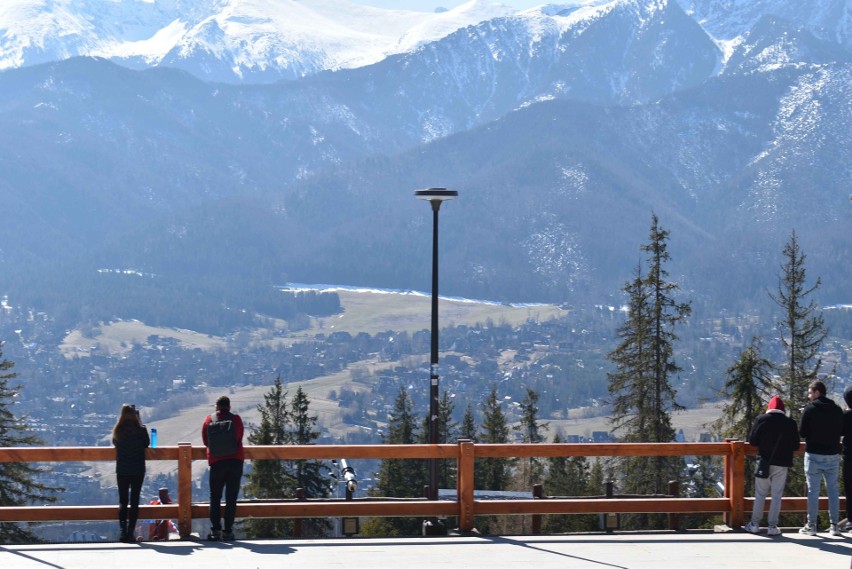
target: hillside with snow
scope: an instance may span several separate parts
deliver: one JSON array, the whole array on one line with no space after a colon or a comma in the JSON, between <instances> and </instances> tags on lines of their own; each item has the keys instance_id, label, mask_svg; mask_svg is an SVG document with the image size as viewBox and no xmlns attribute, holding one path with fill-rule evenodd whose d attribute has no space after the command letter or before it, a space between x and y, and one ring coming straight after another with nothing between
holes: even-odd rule
<instances>
[{"instance_id":1,"label":"hillside with snow","mask_svg":"<svg viewBox=\"0 0 852 569\"><path fill-rule=\"evenodd\" d=\"M344 0L204 0L190 2L179 0L58 0L47 5L37 0L4 0L0 5L0 69L19 67L78 56L103 57L133 68L165 66L183 69L207 81L267 83L282 79L294 79L322 71L364 66L440 39L461 28L513 13L509 7L481 0L472 0L450 11L435 13L377 9Z\"/></svg>"},{"instance_id":2,"label":"hillside with snow","mask_svg":"<svg viewBox=\"0 0 852 569\"><path fill-rule=\"evenodd\" d=\"M227 298L252 297L257 283L316 282L403 289L422 287L428 265L412 252L427 225L411 193L417 187L444 186L459 189L461 198L448 206L442 280L450 294L507 301L571 302L616 294L636 259L652 210L670 230L681 283L694 297L726 307L761 302L777 268L777 254L795 228L828 303L848 303L852 248L849 217L852 57L846 23L850 0L824 0L819 9L802 12L799 0L618 0L575 5L550 5L491 17L492 4L474 1L444 15L383 11L359 20L367 12L342 2L307 1L131 2L91 2L58 0L48 5L18 0L0 3L3 26L16 21L15 34L3 36L3 62L30 37L23 59L0 72L0 199L16 212L0 228L0 288L27 305L67 302L68 288L83 297L72 308L91 318L105 292L121 298L121 276L105 285L103 275L146 274L131 285L192 304L186 283L205 283ZM138 317L151 303L113 309L123 317ZM62 57L97 48L112 58ZM291 6L286 18L270 6ZM31 64L52 53L48 64Z\"/></svg>"}]
</instances>

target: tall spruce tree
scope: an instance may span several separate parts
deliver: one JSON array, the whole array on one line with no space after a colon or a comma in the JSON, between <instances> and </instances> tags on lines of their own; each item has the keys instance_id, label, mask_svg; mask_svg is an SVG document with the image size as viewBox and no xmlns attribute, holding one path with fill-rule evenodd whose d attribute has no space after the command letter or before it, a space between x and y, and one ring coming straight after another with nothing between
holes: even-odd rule
<instances>
[{"instance_id":1,"label":"tall spruce tree","mask_svg":"<svg viewBox=\"0 0 852 569\"><path fill-rule=\"evenodd\" d=\"M720 436L746 440L757 416L763 412L764 405L772 395L774 387L771 374L772 366L770 362L761 356L760 340L753 338L751 344L741 352L739 358L727 371L727 380L721 394L723 400L726 401L719 419L714 424L714 429Z\"/></svg>"},{"instance_id":2,"label":"tall spruce tree","mask_svg":"<svg viewBox=\"0 0 852 569\"><path fill-rule=\"evenodd\" d=\"M473 408L469 403L465 408L465 412L463 416L459 431L459 438L477 442L478 437Z\"/></svg>"},{"instance_id":3,"label":"tall spruce tree","mask_svg":"<svg viewBox=\"0 0 852 569\"><path fill-rule=\"evenodd\" d=\"M504 444L509 442L509 426L502 410L495 385L481 405L483 416L477 441L481 444ZM511 479L512 460L505 458L476 458L474 466L475 489L479 490L502 491L508 490ZM496 533L501 534L522 532L523 519L519 520L495 516L475 516L476 527L483 533Z\"/></svg>"},{"instance_id":4,"label":"tall spruce tree","mask_svg":"<svg viewBox=\"0 0 852 569\"><path fill-rule=\"evenodd\" d=\"M37 480L43 471L24 462L0 462L0 506L5 507L23 506L28 504L52 502L56 500L54 493L63 489L49 486ZM1 342L0 344L0 446L5 447L35 446L43 444L42 440L32 433L26 421L26 417L16 417L11 409L20 391L20 386L8 383L17 376L12 370L15 363L3 357ZM0 525L0 543L30 543L40 541L27 526L3 521Z\"/></svg>"},{"instance_id":5,"label":"tall spruce tree","mask_svg":"<svg viewBox=\"0 0 852 569\"><path fill-rule=\"evenodd\" d=\"M264 404L256 406L262 418L258 427L251 427L247 440L251 445L313 445L320 433L315 429L318 416L310 414L310 401L300 386L289 402L279 376L264 397ZM246 497L252 499L278 499L296 496L296 488L302 488L309 499L329 496L329 478L324 474L329 468L320 460L254 460L243 489ZM247 536L253 538L289 537L293 535L295 523L292 519L264 519L246 519L244 526ZM306 519L302 526L303 536L323 536L330 527L325 519Z\"/></svg>"},{"instance_id":6,"label":"tall spruce tree","mask_svg":"<svg viewBox=\"0 0 852 569\"><path fill-rule=\"evenodd\" d=\"M540 423L538 419L539 410L538 406L539 394L529 387L526 390L525 396L520 405L521 413L521 420L513 429L520 434L523 443L537 444L544 440L541 430L547 428L548 423ZM539 483L542 479L544 471L544 466L541 459L537 457L529 457L520 464L516 478L518 489L524 491L529 490L533 484Z\"/></svg>"},{"instance_id":7,"label":"tall spruce tree","mask_svg":"<svg viewBox=\"0 0 852 569\"><path fill-rule=\"evenodd\" d=\"M816 379L822 363L819 353L828 332L825 326L823 317L811 295L819 288L821 282L818 277L812 286L808 286L805 265L806 255L801 251L795 229L783 249L784 261L776 292L768 295L783 311L784 315L778 322L778 328L781 332L780 339L784 347L786 358L783 364L778 366L785 393L785 400L793 418L798 421L800 410L807 402L807 388L810 382Z\"/></svg>"},{"instance_id":8,"label":"tall spruce tree","mask_svg":"<svg viewBox=\"0 0 852 569\"><path fill-rule=\"evenodd\" d=\"M482 405L483 413L483 419L478 439L479 443L503 444L508 443L509 427L499 401L496 387L494 385ZM511 460L503 458L486 458L475 460L475 485L477 489L502 491L507 489L510 478Z\"/></svg>"},{"instance_id":9,"label":"tall spruce tree","mask_svg":"<svg viewBox=\"0 0 852 569\"><path fill-rule=\"evenodd\" d=\"M324 461L312 459L291 460L288 465L291 479L296 488L302 488L306 498L323 498L329 495L330 480L326 475L329 469ZM290 422L292 429L289 437L291 444L300 445L313 445L321 434L316 428L318 416L310 414L310 401L300 385L291 399L289 411ZM307 537L320 537L326 535L330 527L330 521L321 517L304 520L302 527L302 536Z\"/></svg>"},{"instance_id":10,"label":"tall spruce tree","mask_svg":"<svg viewBox=\"0 0 852 569\"><path fill-rule=\"evenodd\" d=\"M427 480L426 461L417 459L383 459L376 477L377 482L371 494L375 496L402 497L421 497ZM387 434L384 438L385 444L414 444L418 442L418 434L417 421L412 410L412 402L406 388L401 386L395 402L394 409L388 420ZM366 536L413 535L420 533L422 520L415 518L369 518L361 526L361 534Z\"/></svg>"},{"instance_id":11,"label":"tall spruce tree","mask_svg":"<svg viewBox=\"0 0 852 569\"><path fill-rule=\"evenodd\" d=\"M278 376L270 391L264 395L264 404L256 406L261 418L259 427L251 427L247 440L252 445L284 445L292 443L289 431L290 415L287 403L287 394ZM252 460L251 469L246 478L243 490L245 497L249 499L280 499L291 494L296 485L289 471L285 460L267 460ZM259 518L247 520L242 524L248 538L278 538L293 536L294 520L286 519Z\"/></svg>"},{"instance_id":12,"label":"tall spruce tree","mask_svg":"<svg viewBox=\"0 0 852 569\"><path fill-rule=\"evenodd\" d=\"M634 278L625 285L624 290L628 297L628 318L618 331L620 343L609 355L617 370L609 375L609 390L612 396L614 430L623 432L622 440L641 442L671 442L674 438L675 432L671 422L671 413L683 408L675 401L676 394L670 379L681 370L674 358L675 327L692 312L689 302L677 302L676 295L680 286L668 280L666 265L670 260L668 245L669 232L660 227L657 216L653 213L648 243L640 248L646 255L644 272L641 265L637 268ZM628 491L636 493L664 493L667 489L667 481L678 477L682 461L667 457L655 457L650 460L642 459L626 459L624 485Z\"/></svg>"}]
</instances>

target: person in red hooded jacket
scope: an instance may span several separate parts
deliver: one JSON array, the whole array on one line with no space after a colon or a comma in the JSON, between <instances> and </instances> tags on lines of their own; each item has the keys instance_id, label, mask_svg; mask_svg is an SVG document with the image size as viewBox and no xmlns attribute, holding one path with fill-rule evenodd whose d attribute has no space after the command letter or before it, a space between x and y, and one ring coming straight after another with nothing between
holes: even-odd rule
<instances>
[{"instance_id":1,"label":"person in red hooded jacket","mask_svg":"<svg viewBox=\"0 0 852 569\"><path fill-rule=\"evenodd\" d=\"M157 520L152 520L149 526L149 540L154 541L169 541L171 533L178 532L172 520L159 519ZM163 487L158 490L158 497L148 503L152 505L171 504L172 502L168 488Z\"/></svg>"},{"instance_id":2,"label":"person in red hooded jacket","mask_svg":"<svg viewBox=\"0 0 852 569\"><path fill-rule=\"evenodd\" d=\"M751 519L744 528L751 533L759 533L766 497L771 494L771 502L767 520L768 524L768 536L777 535L781 533L778 527L782 496L786 481L789 467L793 465L793 454L800 446L798 427L794 420L786 416L784 402L778 395L769 400L766 413L758 416L749 434L749 444L758 447L758 455L770 461L769 474L767 478L755 477L755 497Z\"/></svg>"},{"instance_id":3,"label":"person in red hooded jacket","mask_svg":"<svg viewBox=\"0 0 852 569\"><path fill-rule=\"evenodd\" d=\"M230 399L226 396L220 396L216 402L216 409L213 414L207 416L202 426L202 439L207 449L207 456L210 469L209 483L210 487L210 512L211 530L206 539L213 541L234 539L233 528L236 513L237 501L243 470L244 461L243 434L244 428L240 416L230 412ZM232 444L232 448L223 455L209 433L215 417L216 422L230 422L229 431L234 440L228 442ZM225 498L224 529L222 525L221 499L224 490Z\"/></svg>"}]
</instances>

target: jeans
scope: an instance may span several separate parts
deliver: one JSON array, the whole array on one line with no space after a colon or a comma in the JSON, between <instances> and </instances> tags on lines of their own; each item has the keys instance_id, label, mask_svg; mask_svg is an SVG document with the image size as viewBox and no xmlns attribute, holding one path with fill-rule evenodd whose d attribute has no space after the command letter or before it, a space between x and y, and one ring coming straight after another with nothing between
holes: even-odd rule
<instances>
[{"instance_id":1,"label":"jeans","mask_svg":"<svg viewBox=\"0 0 852 569\"><path fill-rule=\"evenodd\" d=\"M808 488L807 497L808 510L807 514L808 524L817 529L817 521L820 491L820 483L821 477L825 479L829 505L829 516L831 524L837 524L839 520L839 482L840 458L838 454L828 455L815 454L805 452L804 464Z\"/></svg>"},{"instance_id":2,"label":"jeans","mask_svg":"<svg viewBox=\"0 0 852 569\"><path fill-rule=\"evenodd\" d=\"M759 526L763 515L765 500L768 495L771 496L770 507L767 520L769 526L778 526L781 504L781 502L788 472L788 467L774 465L770 465L769 478L763 478L755 477L755 497L751 519L751 521Z\"/></svg>"},{"instance_id":3,"label":"jeans","mask_svg":"<svg viewBox=\"0 0 852 569\"><path fill-rule=\"evenodd\" d=\"M117 475L117 482L119 498L119 521L122 532L133 536L138 516L139 504L141 491L144 479L144 473L139 475Z\"/></svg>"},{"instance_id":4,"label":"jeans","mask_svg":"<svg viewBox=\"0 0 852 569\"><path fill-rule=\"evenodd\" d=\"M216 532L221 530L221 500L224 489L226 503L224 513L224 531L228 532L232 531L236 510L237 501L243 470L243 461L238 459L225 459L213 463L210 467L210 513L211 529Z\"/></svg>"}]
</instances>

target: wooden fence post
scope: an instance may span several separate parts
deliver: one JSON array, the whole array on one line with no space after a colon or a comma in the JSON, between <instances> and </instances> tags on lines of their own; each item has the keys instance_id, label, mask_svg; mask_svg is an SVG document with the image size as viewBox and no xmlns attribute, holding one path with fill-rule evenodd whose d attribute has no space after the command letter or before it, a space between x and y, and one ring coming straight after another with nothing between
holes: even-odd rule
<instances>
[{"instance_id":1,"label":"wooden fence post","mask_svg":"<svg viewBox=\"0 0 852 569\"><path fill-rule=\"evenodd\" d=\"M294 523L293 536L296 538L301 538L303 534L303 518L295 518ZM303 488L296 488L296 499L299 501L305 501L305 493Z\"/></svg>"},{"instance_id":2,"label":"wooden fence post","mask_svg":"<svg viewBox=\"0 0 852 569\"><path fill-rule=\"evenodd\" d=\"M743 525L745 498L744 494L745 488L745 442L741 441L730 441L731 453L730 460L727 464L730 468L730 473L726 473L726 478L728 478L730 483L730 491L728 492L730 500L730 517L729 526L733 528L737 528Z\"/></svg>"},{"instance_id":3,"label":"wooden fence post","mask_svg":"<svg viewBox=\"0 0 852 569\"><path fill-rule=\"evenodd\" d=\"M470 531L474 529L474 460L475 452L474 443L470 440L463 439L458 441L457 491L457 497L459 508L458 518L459 522L459 529L462 531Z\"/></svg>"},{"instance_id":4,"label":"wooden fence post","mask_svg":"<svg viewBox=\"0 0 852 569\"><path fill-rule=\"evenodd\" d=\"M186 538L191 534L192 526L192 444L188 442L178 442L178 503L179 507L178 516L178 530L181 538Z\"/></svg>"},{"instance_id":5,"label":"wooden fence post","mask_svg":"<svg viewBox=\"0 0 852 569\"><path fill-rule=\"evenodd\" d=\"M542 520L542 514L532 514L531 530L531 534L536 535L541 534ZM533 484L533 499L543 499L543 484Z\"/></svg>"},{"instance_id":6,"label":"wooden fence post","mask_svg":"<svg viewBox=\"0 0 852 569\"><path fill-rule=\"evenodd\" d=\"M668 495L674 497L679 497L680 491L680 484L678 480L673 480L668 482ZM674 531L678 530L679 522L679 518L678 514L674 513L668 513L668 523L669 529Z\"/></svg>"}]
</instances>

